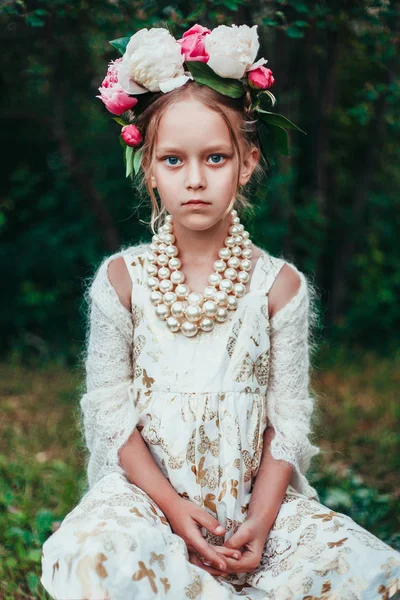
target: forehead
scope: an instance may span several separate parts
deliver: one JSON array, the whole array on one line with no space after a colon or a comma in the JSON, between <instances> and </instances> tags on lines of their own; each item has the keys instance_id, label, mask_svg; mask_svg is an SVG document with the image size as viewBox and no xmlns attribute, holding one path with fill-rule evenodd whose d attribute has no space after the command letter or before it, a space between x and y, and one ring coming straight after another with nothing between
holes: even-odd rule
<instances>
[{"instance_id":1,"label":"forehead","mask_svg":"<svg viewBox=\"0 0 400 600\"><path fill-rule=\"evenodd\" d=\"M179 146L202 146L217 142L232 147L230 131L227 124L222 116L218 113L196 100L186 99L172 104L162 116L158 125L156 141L157 146L161 147L174 145Z\"/></svg>"}]
</instances>

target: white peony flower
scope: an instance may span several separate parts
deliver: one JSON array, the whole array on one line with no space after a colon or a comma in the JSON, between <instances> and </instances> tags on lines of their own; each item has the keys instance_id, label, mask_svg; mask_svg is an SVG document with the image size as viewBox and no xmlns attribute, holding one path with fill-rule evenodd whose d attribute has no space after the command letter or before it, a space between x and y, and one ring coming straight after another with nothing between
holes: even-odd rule
<instances>
[{"instance_id":1,"label":"white peony flower","mask_svg":"<svg viewBox=\"0 0 400 600\"><path fill-rule=\"evenodd\" d=\"M256 56L259 49L259 44L256 24L250 28L248 25L233 26L220 25L211 31L211 33L205 36L205 49L208 53L210 58L207 63L213 70L216 73L222 77L228 78L239 79L243 77L245 72L252 68ZM264 58L257 60L257 66L261 66L267 62Z\"/></svg>"},{"instance_id":2,"label":"white peony flower","mask_svg":"<svg viewBox=\"0 0 400 600\"><path fill-rule=\"evenodd\" d=\"M183 85L193 77L185 73L183 66L185 56L181 52L181 47L172 35L164 28L153 28L149 30L145 28L135 33L130 39L120 65L118 77L118 81L124 91L129 94L141 94L149 91L156 92L161 91L165 93Z\"/></svg>"}]
</instances>

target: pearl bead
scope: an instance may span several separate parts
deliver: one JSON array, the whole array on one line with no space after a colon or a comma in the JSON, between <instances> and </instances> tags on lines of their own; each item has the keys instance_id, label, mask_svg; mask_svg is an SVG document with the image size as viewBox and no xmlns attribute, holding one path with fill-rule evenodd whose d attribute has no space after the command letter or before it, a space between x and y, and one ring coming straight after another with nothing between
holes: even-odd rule
<instances>
[{"instance_id":1,"label":"pearl bead","mask_svg":"<svg viewBox=\"0 0 400 600\"><path fill-rule=\"evenodd\" d=\"M246 289L243 283L242 283L239 282L234 284L234 290L233 290L236 297L240 298L241 297L246 294Z\"/></svg>"},{"instance_id":2,"label":"pearl bead","mask_svg":"<svg viewBox=\"0 0 400 600\"><path fill-rule=\"evenodd\" d=\"M163 225L163 231L168 233L171 232L172 232L173 226L171 221L167 222Z\"/></svg>"},{"instance_id":3,"label":"pearl bead","mask_svg":"<svg viewBox=\"0 0 400 600\"><path fill-rule=\"evenodd\" d=\"M175 301L176 303L177 298L176 294L172 291L167 291L163 296L163 302L168 306L172 305Z\"/></svg>"},{"instance_id":4,"label":"pearl bead","mask_svg":"<svg viewBox=\"0 0 400 600\"><path fill-rule=\"evenodd\" d=\"M157 316L163 320L165 320L169 315L169 307L162 303L158 305L157 305L155 309Z\"/></svg>"},{"instance_id":5,"label":"pearl bead","mask_svg":"<svg viewBox=\"0 0 400 600\"><path fill-rule=\"evenodd\" d=\"M244 248L242 252L242 257L245 258L250 259L252 255L252 249L250 248Z\"/></svg>"},{"instance_id":6,"label":"pearl bead","mask_svg":"<svg viewBox=\"0 0 400 600\"><path fill-rule=\"evenodd\" d=\"M224 322L228 318L228 314L227 309L223 307L219 307L217 311L216 318L217 321L220 322Z\"/></svg>"},{"instance_id":7,"label":"pearl bead","mask_svg":"<svg viewBox=\"0 0 400 600\"><path fill-rule=\"evenodd\" d=\"M167 279L170 275L170 270L166 267L161 267L158 271L158 276L162 279Z\"/></svg>"},{"instance_id":8,"label":"pearl bead","mask_svg":"<svg viewBox=\"0 0 400 600\"><path fill-rule=\"evenodd\" d=\"M187 297L189 292L187 285L183 284L178 284L175 290L175 292L178 298L183 299Z\"/></svg>"},{"instance_id":9,"label":"pearl bead","mask_svg":"<svg viewBox=\"0 0 400 600\"><path fill-rule=\"evenodd\" d=\"M152 252L148 252L148 259L150 263L152 263L156 262L157 258L157 256L156 254Z\"/></svg>"},{"instance_id":10,"label":"pearl bead","mask_svg":"<svg viewBox=\"0 0 400 600\"><path fill-rule=\"evenodd\" d=\"M235 245L235 241L233 237L229 236L225 238L225 244L230 248L231 248Z\"/></svg>"},{"instance_id":11,"label":"pearl bead","mask_svg":"<svg viewBox=\"0 0 400 600\"><path fill-rule=\"evenodd\" d=\"M170 278L172 283L175 284L180 284L184 282L185 278L185 276L182 271L177 270L172 272Z\"/></svg>"},{"instance_id":12,"label":"pearl bead","mask_svg":"<svg viewBox=\"0 0 400 600\"><path fill-rule=\"evenodd\" d=\"M165 236L165 241L168 245L172 245L175 241L175 236L171 233L167 233Z\"/></svg>"},{"instance_id":13,"label":"pearl bead","mask_svg":"<svg viewBox=\"0 0 400 600\"><path fill-rule=\"evenodd\" d=\"M159 284L159 288L162 293L163 293L174 290L173 289L173 284L171 280L169 279L165 279L167 280L161 280Z\"/></svg>"},{"instance_id":14,"label":"pearl bead","mask_svg":"<svg viewBox=\"0 0 400 600\"><path fill-rule=\"evenodd\" d=\"M184 335L188 337L192 337L196 334L198 330L198 326L196 324L189 321L183 321L181 326L181 330Z\"/></svg>"},{"instance_id":15,"label":"pearl bead","mask_svg":"<svg viewBox=\"0 0 400 600\"><path fill-rule=\"evenodd\" d=\"M181 261L180 259L176 257L171 257L168 263L169 268L172 270L176 270L180 269L181 265Z\"/></svg>"},{"instance_id":16,"label":"pearl bead","mask_svg":"<svg viewBox=\"0 0 400 600\"><path fill-rule=\"evenodd\" d=\"M221 248L219 252L219 256L221 259L228 260L231 255L231 250L228 248Z\"/></svg>"},{"instance_id":17,"label":"pearl bead","mask_svg":"<svg viewBox=\"0 0 400 600\"><path fill-rule=\"evenodd\" d=\"M243 242L243 237L240 235L236 235L234 236L235 242L238 246L239 245Z\"/></svg>"},{"instance_id":18,"label":"pearl bead","mask_svg":"<svg viewBox=\"0 0 400 600\"><path fill-rule=\"evenodd\" d=\"M149 263L147 267L147 272L150 276L154 275L158 273L158 270L156 265L152 263Z\"/></svg>"},{"instance_id":19,"label":"pearl bead","mask_svg":"<svg viewBox=\"0 0 400 600\"><path fill-rule=\"evenodd\" d=\"M227 262L228 266L234 268L234 269L238 269L240 266L240 260L238 257L234 256L233 256L229 258Z\"/></svg>"},{"instance_id":20,"label":"pearl bead","mask_svg":"<svg viewBox=\"0 0 400 600\"><path fill-rule=\"evenodd\" d=\"M191 304L189 304L186 309L185 311L185 315L189 321L194 322L199 321L202 315L202 311L201 308L197 305Z\"/></svg>"},{"instance_id":21,"label":"pearl bead","mask_svg":"<svg viewBox=\"0 0 400 600\"><path fill-rule=\"evenodd\" d=\"M166 247L165 252L169 258L175 257L178 254L178 250L176 246L172 244Z\"/></svg>"},{"instance_id":22,"label":"pearl bead","mask_svg":"<svg viewBox=\"0 0 400 600\"><path fill-rule=\"evenodd\" d=\"M246 271L250 271L252 266L252 262L248 259L243 259L240 263L240 265L241 269Z\"/></svg>"},{"instance_id":23,"label":"pearl bead","mask_svg":"<svg viewBox=\"0 0 400 600\"><path fill-rule=\"evenodd\" d=\"M232 222L235 224L240 224L240 218L236 216L237 217L233 217Z\"/></svg>"},{"instance_id":24,"label":"pearl bead","mask_svg":"<svg viewBox=\"0 0 400 600\"><path fill-rule=\"evenodd\" d=\"M154 234L152 237L152 242L156 243L156 242L160 241L158 240L160 239L158 234Z\"/></svg>"},{"instance_id":25,"label":"pearl bead","mask_svg":"<svg viewBox=\"0 0 400 600\"><path fill-rule=\"evenodd\" d=\"M231 211L231 215L234 217L238 216L236 215L238 214L236 209L232 209Z\"/></svg>"},{"instance_id":26,"label":"pearl bead","mask_svg":"<svg viewBox=\"0 0 400 600\"><path fill-rule=\"evenodd\" d=\"M152 252L156 252L158 249L158 244L152 243L149 246L149 247Z\"/></svg>"},{"instance_id":27,"label":"pearl bead","mask_svg":"<svg viewBox=\"0 0 400 600\"><path fill-rule=\"evenodd\" d=\"M206 287L204 290L204 298L211 299L213 299L215 295L216 291L216 288L212 286L206 286ZM221 281L220 285L220 287L222 283Z\"/></svg>"},{"instance_id":28,"label":"pearl bead","mask_svg":"<svg viewBox=\"0 0 400 600\"><path fill-rule=\"evenodd\" d=\"M218 273L213 273L208 276L208 280L209 284L215 286L219 284L222 279L221 275Z\"/></svg>"},{"instance_id":29,"label":"pearl bead","mask_svg":"<svg viewBox=\"0 0 400 600\"><path fill-rule=\"evenodd\" d=\"M161 266L166 266L166 265L168 262L168 256L165 254L160 254L157 258L156 262Z\"/></svg>"},{"instance_id":30,"label":"pearl bead","mask_svg":"<svg viewBox=\"0 0 400 600\"><path fill-rule=\"evenodd\" d=\"M226 306L226 305L228 301L228 296L226 292L222 291L218 291L215 296L215 299L219 306Z\"/></svg>"},{"instance_id":31,"label":"pearl bead","mask_svg":"<svg viewBox=\"0 0 400 600\"><path fill-rule=\"evenodd\" d=\"M232 225L228 230L231 235L235 235L239 234L239 230L240 231L236 225Z\"/></svg>"},{"instance_id":32,"label":"pearl bead","mask_svg":"<svg viewBox=\"0 0 400 600\"><path fill-rule=\"evenodd\" d=\"M172 222L172 217L169 213L167 216L166 214L165 221L166 222Z\"/></svg>"},{"instance_id":33,"label":"pearl bead","mask_svg":"<svg viewBox=\"0 0 400 600\"><path fill-rule=\"evenodd\" d=\"M227 306L228 310L236 310L238 305L237 298L234 296L229 296Z\"/></svg>"},{"instance_id":34,"label":"pearl bead","mask_svg":"<svg viewBox=\"0 0 400 600\"><path fill-rule=\"evenodd\" d=\"M242 248L240 246L234 245L236 246L233 246L231 250L232 250L232 255L234 256L241 257L242 253Z\"/></svg>"},{"instance_id":35,"label":"pearl bead","mask_svg":"<svg viewBox=\"0 0 400 600\"><path fill-rule=\"evenodd\" d=\"M246 247L250 247L251 245L251 240L249 239L244 239L242 243L243 246Z\"/></svg>"},{"instance_id":36,"label":"pearl bead","mask_svg":"<svg viewBox=\"0 0 400 600\"><path fill-rule=\"evenodd\" d=\"M156 290L151 292L150 297L151 302L155 305L160 304L163 300L163 295L158 291Z\"/></svg>"},{"instance_id":37,"label":"pearl bead","mask_svg":"<svg viewBox=\"0 0 400 600\"><path fill-rule=\"evenodd\" d=\"M179 331L180 327L180 324L178 320L173 316L169 316L166 321L167 326L170 331L174 333Z\"/></svg>"},{"instance_id":38,"label":"pearl bead","mask_svg":"<svg viewBox=\"0 0 400 600\"><path fill-rule=\"evenodd\" d=\"M225 278L232 280L236 279L237 275L237 271L233 268L230 268L230 267L226 269L224 273Z\"/></svg>"},{"instance_id":39,"label":"pearl bead","mask_svg":"<svg viewBox=\"0 0 400 600\"><path fill-rule=\"evenodd\" d=\"M161 242L158 246L158 252L160 253L164 253L167 247L167 245L165 243Z\"/></svg>"},{"instance_id":40,"label":"pearl bead","mask_svg":"<svg viewBox=\"0 0 400 600\"><path fill-rule=\"evenodd\" d=\"M203 295L197 292L193 292L189 294L187 299L189 303L195 305L199 305L202 303L203 299Z\"/></svg>"},{"instance_id":41,"label":"pearl bead","mask_svg":"<svg viewBox=\"0 0 400 600\"><path fill-rule=\"evenodd\" d=\"M216 302L212 300L207 300L203 305L202 309L203 307L204 314L208 317L215 317L217 313L217 309L218 309Z\"/></svg>"},{"instance_id":42,"label":"pearl bead","mask_svg":"<svg viewBox=\"0 0 400 600\"><path fill-rule=\"evenodd\" d=\"M216 261L213 264L213 268L214 268L216 272L222 272L225 270L226 266L226 264L224 260L221 259Z\"/></svg>"},{"instance_id":43,"label":"pearl bead","mask_svg":"<svg viewBox=\"0 0 400 600\"><path fill-rule=\"evenodd\" d=\"M231 280L227 279L223 279L220 283L219 286L220 290L221 290L229 294L232 292L233 288L233 283Z\"/></svg>"},{"instance_id":44,"label":"pearl bead","mask_svg":"<svg viewBox=\"0 0 400 600\"><path fill-rule=\"evenodd\" d=\"M171 314L177 318L181 318L184 314L185 306L182 302L177 301L172 304L171 309Z\"/></svg>"},{"instance_id":45,"label":"pearl bead","mask_svg":"<svg viewBox=\"0 0 400 600\"><path fill-rule=\"evenodd\" d=\"M244 271L240 271L238 274L238 280L243 283L247 283L249 281L250 277L248 272Z\"/></svg>"},{"instance_id":46,"label":"pearl bead","mask_svg":"<svg viewBox=\"0 0 400 600\"><path fill-rule=\"evenodd\" d=\"M199 326L202 331L209 332L213 330L214 328L214 320L211 318L205 317L200 321Z\"/></svg>"},{"instance_id":47,"label":"pearl bead","mask_svg":"<svg viewBox=\"0 0 400 600\"><path fill-rule=\"evenodd\" d=\"M155 289L159 287L159 280L155 277L152 276L147 278L147 283L148 287L154 290Z\"/></svg>"},{"instance_id":48,"label":"pearl bead","mask_svg":"<svg viewBox=\"0 0 400 600\"><path fill-rule=\"evenodd\" d=\"M243 230L241 234L244 240L249 238L249 232L248 232L244 230Z\"/></svg>"}]
</instances>

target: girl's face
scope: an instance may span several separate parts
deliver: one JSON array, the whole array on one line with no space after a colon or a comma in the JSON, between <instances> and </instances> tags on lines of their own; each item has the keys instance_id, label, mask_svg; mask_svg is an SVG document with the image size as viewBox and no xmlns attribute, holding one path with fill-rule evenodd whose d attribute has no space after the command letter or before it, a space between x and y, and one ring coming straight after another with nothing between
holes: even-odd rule
<instances>
[{"instance_id":1,"label":"girl's face","mask_svg":"<svg viewBox=\"0 0 400 600\"><path fill-rule=\"evenodd\" d=\"M173 218L186 228L194 230L204 230L211 227L226 216L233 206L235 198L235 187L237 175L236 158L228 127L224 120L219 114L193 99L185 99L170 106L159 122L151 178L153 188L157 188L162 202ZM250 177L257 163L258 152L256 148L244 159L241 171L240 184L244 185ZM193 205L185 204L192 199L199 199L205 201L205 205Z\"/></svg>"}]
</instances>

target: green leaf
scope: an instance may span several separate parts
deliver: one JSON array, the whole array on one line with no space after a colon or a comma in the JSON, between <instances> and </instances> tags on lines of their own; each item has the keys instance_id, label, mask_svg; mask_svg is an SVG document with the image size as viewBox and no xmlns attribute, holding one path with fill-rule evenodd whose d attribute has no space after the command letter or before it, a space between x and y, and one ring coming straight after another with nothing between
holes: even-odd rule
<instances>
[{"instance_id":1,"label":"green leaf","mask_svg":"<svg viewBox=\"0 0 400 600\"><path fill-rule=\"evenodd\" d=\"M286 29L286 33L288 37L295 39L300 38L304 38L304 33L302 30L295 27L289 27Z\"/></svg>"},{"instance_id":2,"label":"green leaf","mask_svg":"<svg viewBox=\"0 0 400 600\"><path fill-rule=\"evenodd\" d=\"M115 121L122 126L126 126L130 123L118 117L113 117L114 122Z\"/></svg>"},{"instance_id":3,"label":"green leaf","mask_svg":"<svg viewBox=\"0 0 400 600\"><path fill-rule=\"evenodd\" d=\"M268 159L279 154L286 156L290 156L288 141L288 135L285 129L276 125L272 125L261 122L259 129L261 145L264 156Z\"/></svg>"},{"instance_id":4,"label":"green leaf","mask_svg":"<svg viewBox=\"0 0 400 600\"><path fill-rule=\"evenodd\" d=\"M242 83L236 79L226 78L221 77L214 72L207 64L200 61L187 61L185 64L195 80L202 85L206 85L227 96L234 98L240 98L244 93L244 88Z\"/></svg>"},{"instance_id":5,"label":"green leaf","mask_svg":"<svg viewBox=\"0 0 400 600\"><path fill-rule=\"evenodd\" d=\"M127 37L120 38L110 41L109 43L120 52L121 55L123 55L130 40L131 35Z\"/></svg>"},{"instance_id":6,"label":"green leaf","mask_svg":"<svg viewBox=\"0 0 400 600\"><path fill-rule=\"evenodd\" d=\"M307 135L306 132L301 129L296 125L288 119L282 115L268 111L266 111L256 106L256 110L260 113L260 118L265 122L269 124L278 126L282 128L291 128L296 130Z\"/></svg>"},{"instance_id":7,"label":"green leaf","mask_svg":"<svg viewBox=\"0 0 400 600\"><path fill-rule=\"evenodd\" d=\"M140 169L142 158L142 150L137 150L134 155L133 160L133 167L135 175L137 175Z\"/></svg>"},{"instance_id":8,"label":"green leaf","mask_svg":"<svg viewBox=\"0 0 400 600\"><path fill-rule=\"evenodd\" d=\"M126 167L126 177L130 176L132 172L133 164L132 157L133 159L133 148L129 146L126 145L125 153Z\"/></svg>"}]
</instances>

